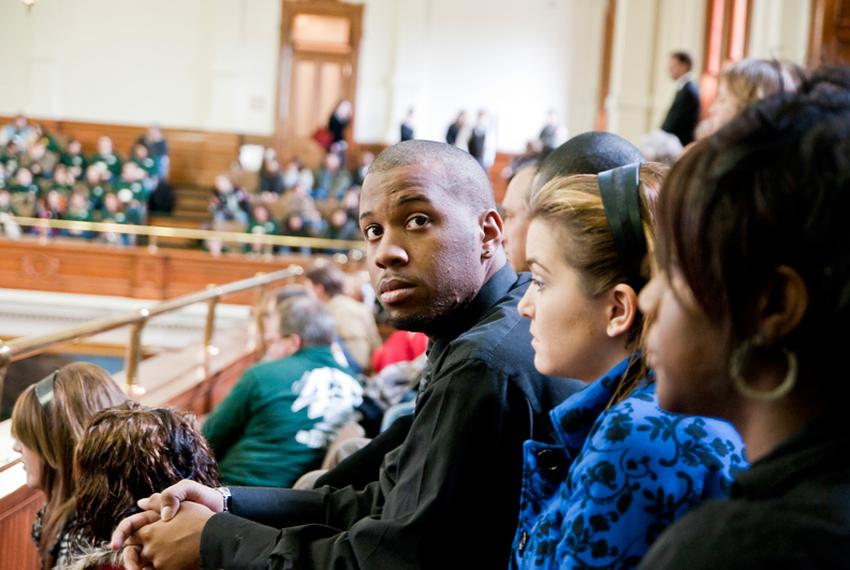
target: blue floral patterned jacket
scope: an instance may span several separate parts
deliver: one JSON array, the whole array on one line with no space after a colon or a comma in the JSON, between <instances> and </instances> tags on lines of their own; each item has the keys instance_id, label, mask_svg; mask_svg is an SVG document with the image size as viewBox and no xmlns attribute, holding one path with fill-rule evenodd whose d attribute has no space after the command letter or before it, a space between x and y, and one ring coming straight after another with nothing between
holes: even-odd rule
<instances>
[{"instance_id":1,"label":"blue floral patterned jacket","mask_svg":"<svg viewBox=\"0 0 850 570\"><path fill-rule=\"evenodd\" d=\"M747 466L740 437L732 426L720 420L667 413L658 407L654 383L644 383L628 397L606 410L615 388L628 363L626 359L601 378L550 412L559 444L551 445L529 440L524 443L524 461L519 524L513 545L511 568L635 568L661 531L705 499L726 496L734 474Z\"/></svg>"}]
</instances>

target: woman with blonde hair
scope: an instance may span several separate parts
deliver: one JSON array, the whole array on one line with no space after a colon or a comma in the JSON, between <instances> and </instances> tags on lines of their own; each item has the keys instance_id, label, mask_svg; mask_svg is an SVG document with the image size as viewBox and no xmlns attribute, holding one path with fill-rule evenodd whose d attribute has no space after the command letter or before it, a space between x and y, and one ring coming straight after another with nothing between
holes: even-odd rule
<instances>
[{"instance_id":1,"label":"woman with blonde hair","mask_svg":"<svg viewBox=\"0 0 850 570\"><path fill-rule=\"evenodd\" d=\"M795 78L794 70L774 60L747 58L730 64L720 72L717 95L711 107L707 127L700 126L701 138L718 130L749 105L778 93L795 91L800 78Z\"/></svg>"},{"instance_id":2,"label":"woman with blonde hair","mask_svg":"<svg viewBox=\"0 0 850 570\"><path fill-rule=\"evenodd\" d=\"M75 481L73 474L73 458L74 450L92 416L101 410L119 404L128 398L105 370L93 364L79 362L64 366L28 388L19 397L12 412L12 435L15 440L14 449L22 455L27 477L27 486L44 492L47 502L37 515L33 528L33 539L39 552L43 569L57 568L66 562L69 528L73 524Z\"/></svg>"},{"instance_id":3,"label":"woman with blonde hair","mask_svg":"<svg viewBox=\"0 0 850 570\"><path fill-rule=\"evenodd\" d=\"M519 305L519 312L530 319L536 367L542 374L576 378L589 385L550 411L555 444L527 440L524 445L523 485L511 566L515 568L634 568L663 528L708 497L724 496L733 473L745 466L740 438L730 425L710 418L676 416L663 411L657 406L653 377L640 353L645 325L637 306L637 294L651 277L654 245L653 213L656 195L666 169L656 164L632 164L595 175L583 175L554 179L532 197L526 250L533 281Z\"/></svg>"}]
</instances>

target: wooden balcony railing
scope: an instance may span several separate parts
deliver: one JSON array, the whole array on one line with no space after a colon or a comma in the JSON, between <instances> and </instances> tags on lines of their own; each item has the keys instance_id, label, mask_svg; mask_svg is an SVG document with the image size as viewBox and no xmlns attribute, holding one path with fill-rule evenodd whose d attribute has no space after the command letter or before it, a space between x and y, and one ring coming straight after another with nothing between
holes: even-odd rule
<instances>
[{"instance_id":1,"label":"wooden balcony railing","mask_svg":"<svg viewBox=\"0 0 850 570\"><path fill-rule=\"evenodd\" d=\"M8 214L0 219L2 225L11 223L23 227L34 227L44 241L50 240L51 230L58 230L139 236L147 236L149 248L154 250L158 247L157 238L175 238L197 240L202 242L237 243L249 245L261 245L266 253L270 253L274 246L296 247L330 251L336 254L337 261L353 260L358 261L363 258L364 241L357 241L238 232L125 224L110 222L90 222L14 216Z\"/></svg>"},{"instance_id":2,"label":"wooden balcony railing","mask_svg":"<svg viewBox=\"0 0 850 570\"><path fill-rule=\"evenodd\" d=\"M153 306L98 320L57 332L34 337L18 338L5 343L0 340L0 394L3 394L3 384L7 369L11 362L39 353L59 344L78 341L100 333L126 326L131 326L130 342L127 347L125 372L128 394L139 395L145 391L139 384L137 374L141 350L141 336L145 325L152 318L197 303L207 303L208 308L203 341L206 355L213 355L218 351L212 344L215 326L215 313L218 302L225 295L253 289L257 292L253 312L255 323L256 344L262 354L264 342L264 310L266 299L266 287L273 283L293 279L303 273L303 267L294 264L288 268L219 286L210 286L206 290L185 295L159 303Z\"/></svg>"}]
</instances>

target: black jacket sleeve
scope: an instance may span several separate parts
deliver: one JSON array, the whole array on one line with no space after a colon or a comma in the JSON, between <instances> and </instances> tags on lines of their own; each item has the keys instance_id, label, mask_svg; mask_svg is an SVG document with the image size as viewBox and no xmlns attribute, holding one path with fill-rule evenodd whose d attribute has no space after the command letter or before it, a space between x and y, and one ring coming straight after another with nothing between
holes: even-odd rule
<instances>
[{"instance_id":1,"label":"black jacket sleeve","mask_svg":"<svg viewBox=\"0 0 850 570\"><path fill-rule=\"evenodd\" d=\"M332 469L323 474L315 483L315 487L329 486L336 488L351 486L360 490L370 483L378 480L380 468L387 453L403 444L412 423L412 416L404 416L395 421L389 428L371 441L368 445L351 455Z\"/></svg>"},{"instance_id":2,"label":"black jacket sleeve","mask_svg":"<svg viewBox=\"0 0 850 570\"><path fill-rule=\"evenodd\" d=\"M306 491L322 498L324 513L323 521L280 530L228 514L215 515L204 527L201 544L201 568L322 568L333 569L384 568L400 569L468 567L505 567L517 518L522 458L522 442L529 436L530 408L522 393L482 362L468 361L434 379L420 399L416 417L405 443L388 455L378 481L359 491L349 488ZM246 512L236 507L243 498L234 492L234 514L257 515L256 507Z\"/></svg>"}]
</instances>

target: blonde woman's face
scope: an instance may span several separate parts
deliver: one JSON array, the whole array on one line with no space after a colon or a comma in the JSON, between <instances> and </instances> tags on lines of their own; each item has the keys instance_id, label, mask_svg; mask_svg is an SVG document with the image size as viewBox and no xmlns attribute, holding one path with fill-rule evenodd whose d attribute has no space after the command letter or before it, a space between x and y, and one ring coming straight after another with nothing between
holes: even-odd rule
<instances>
[{"instance_id":1,"label":"blonde woman's face","mask_svg":"<svg viewBox=\"0 0 850 570\"><path fill-rule=\"evenodd\" d=\"M606 303L604 299L591 298L583 289L579 272L567 264L563 257L564 240L560 234L546 222L536 219L530 222L527 238L526 251L533 280L517 307L519 314L531 320L532 346L535 352L534 367L543 374L560 376L591 382L606 372L617 360L608 348Z\"/></svg>"},{"instance_id":2,"label":"blonde woman's face","mask_svg":"<svg viewBox=\"0 0 850 570\"><path fill-rule=\"evenodd\" d=\"M21 454L25 472L27 476L26 483L27 487L34 489L43 490L43 459L39 454L16 439L12 449Z\"/></svg>"},{"instance_id":3,"label":"blonde woman's face","mask_svg":"<svg viewBox=\"0 0 850 570\"><path fill-rule=\"evenodd\" d=\"M721 80L719 84L717 96L711 108L711 114L715 127L718 128L727 123L740 111L740 102L730 91L725 80Z\"/></svg>"}]
</instances>

